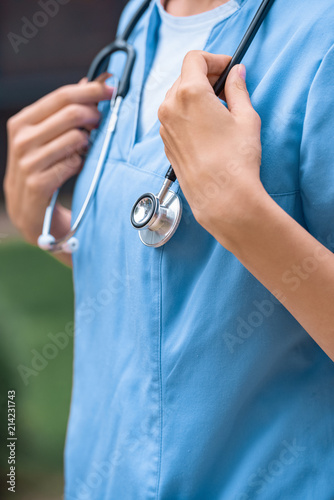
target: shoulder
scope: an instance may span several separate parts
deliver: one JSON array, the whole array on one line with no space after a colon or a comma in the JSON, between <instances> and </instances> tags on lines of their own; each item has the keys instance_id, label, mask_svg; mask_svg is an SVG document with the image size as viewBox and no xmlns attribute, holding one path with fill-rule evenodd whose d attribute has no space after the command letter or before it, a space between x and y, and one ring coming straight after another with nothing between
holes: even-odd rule
<instances>
[{"instance_id":1,"label":"shoulder","mask_svg":"<svg viewBox=\"0 0 334 500\"><path fill-rule=\"evenodd\" d=\"M143 0L129 0L126 4L121 16L119 23L118 30L118 34L122 34L128 24L137 10L143 5Z\"/></svg>"}]
</instances>

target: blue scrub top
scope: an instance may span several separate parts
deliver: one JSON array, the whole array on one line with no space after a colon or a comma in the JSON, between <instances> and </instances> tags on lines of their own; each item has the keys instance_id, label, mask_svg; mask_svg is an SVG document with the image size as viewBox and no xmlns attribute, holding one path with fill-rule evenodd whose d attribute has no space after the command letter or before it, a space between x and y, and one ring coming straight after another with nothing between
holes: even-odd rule
<instances>
[{"instance_id":1,"label":"blue scrub top","mask_svg":"<svg viewBox=\"0 0 334 500\"><path fill-rule=\"evenodd\" d=\"M73 393L65 456L66 500L334 500L334 417L334 364L283 306L242 265L196 222L183 195L184 213L179 230L166 246L156 249L144 247L130 223L130 211L135 200L146 191L158 192L168 165L157 122L139 143L136 137L141 91L151 66L159 34L160 17L154 1L130 37L138 53L130 91L124 102L117 130L94 202L79 234L80 248L73 258L76 302L76 331ZM244 60L248 70L247 83L254 107L262 119L263 159L261 169L262 183L276 202L321 242L334 251L334 8L331 0L277 0ZM204 50L232 55L261 1L242 0L237 11L214 28ZM90 184L105 132L104 120L76 188L72 213L77 214ZM127 6L121 22L121 31L141 1L133 0ZM110 70L117 75L123 63L118 55L110 62ZM303 277L285 276L292 286ZM102 108L105 119L109 109L107 105Z\"/></svg>"}]
</instances>

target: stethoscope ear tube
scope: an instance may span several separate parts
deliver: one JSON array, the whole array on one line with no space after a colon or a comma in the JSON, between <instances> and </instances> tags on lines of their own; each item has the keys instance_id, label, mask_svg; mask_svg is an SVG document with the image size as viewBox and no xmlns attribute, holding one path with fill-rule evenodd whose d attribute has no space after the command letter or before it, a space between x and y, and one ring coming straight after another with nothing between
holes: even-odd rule
<instances>
[{"instance_id":1,"label":"stethoscope ear tube","mask_svg":"<svg viewBox=\"0 0 334 500\"><path fill-rule=\"evenodd\" d=\"M263 0L251 23L238 47L226 69L223 72L218 79L213 88L218 97L224 89L227 78L231 70L235 65L240 64L242 60L247 52L253 40L267 15L270 9L274 2L274 0Z\"/></svg>"}]
</instances>

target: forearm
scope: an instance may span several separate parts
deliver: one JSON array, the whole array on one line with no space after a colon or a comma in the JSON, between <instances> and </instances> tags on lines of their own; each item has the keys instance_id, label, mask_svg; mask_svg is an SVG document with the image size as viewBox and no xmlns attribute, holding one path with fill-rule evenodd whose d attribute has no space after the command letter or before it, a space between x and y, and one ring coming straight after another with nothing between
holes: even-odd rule
<instances>
[{"instance_id":1,"label":"forearm","mask_svg":"<svg viewBox=\"0 0 334 500\"><path fill-rule=\"evenodd\" d=\"M333 311L334 291L334 254L321 244L274 202L272 198L263 190L254 206L250 206L244 219L236 223L231 239L230 250L251 273L272 293L276 296L333 361L334 359L334 315ZM226 234L220 235L217 227L216 240L226 241Z\"/></svg>"}]
</instances>

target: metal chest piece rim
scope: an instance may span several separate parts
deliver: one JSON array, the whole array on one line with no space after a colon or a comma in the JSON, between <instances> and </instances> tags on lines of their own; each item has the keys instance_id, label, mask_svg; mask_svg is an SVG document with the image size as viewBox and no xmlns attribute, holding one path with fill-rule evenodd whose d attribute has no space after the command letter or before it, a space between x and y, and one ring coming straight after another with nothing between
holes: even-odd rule
<instances>
[{"instance_id":1,"label":"metal chest piece rim","mask_svg":"<svg viewBox=\"0 0 334 500\"><path fill-rule=\"evenodd\" d=\"M162 246L168 242L176 232L182 217L182 203L180 197L173 191L168 189L164 191L163 196L155 195L151 193L146 193L139 197L132 209L131 214L131 223L134 228L138 230L140 240L145 246L157 248Z\"/></svg>"}]
</instances>

